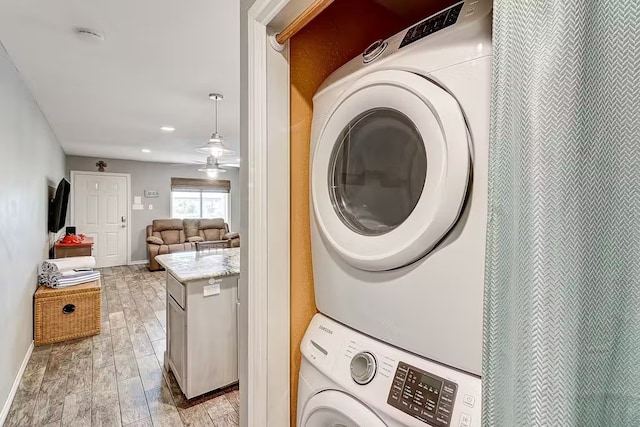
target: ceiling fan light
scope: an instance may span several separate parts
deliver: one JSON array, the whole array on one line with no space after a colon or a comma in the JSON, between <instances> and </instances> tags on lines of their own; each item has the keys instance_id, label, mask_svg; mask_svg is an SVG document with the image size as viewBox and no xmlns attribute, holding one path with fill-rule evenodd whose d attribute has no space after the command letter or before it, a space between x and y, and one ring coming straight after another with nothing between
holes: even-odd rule
<instances>
[{"instance_id":1,"label":"ceiling fan light","mask_svg":"<svg viewBox=\"0 0 640 427\"><path fill-rule=\"evenodd\" d=\"M217 157L224 155L234 154L233 150L226 149L222 142L218 141L219 142L211 142L211 141L195 150L199 152Z\"/></svg>"},{"instance_id":2,"label":"ceiling fan light","mask_svg":"<svg viewBox=\"0 0 640 427\"><path fill-rule=\"evenodd\" d=\"M220 174L226 172L226 170L220 167L217 160L214 156L208 156L206 165L202 168L199 168L198 171L206 173L209 178L214 179Z\"/></svg>"}]
</instances>

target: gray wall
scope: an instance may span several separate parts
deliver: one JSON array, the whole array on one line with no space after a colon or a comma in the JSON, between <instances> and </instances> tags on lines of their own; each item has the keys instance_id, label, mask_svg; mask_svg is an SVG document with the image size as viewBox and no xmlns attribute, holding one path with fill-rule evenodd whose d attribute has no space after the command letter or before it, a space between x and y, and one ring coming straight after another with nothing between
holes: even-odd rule
<instances>
[{"instance_id":1,"label":"gray wall","mask_svg":"<svg viewBox=\"0 0 640 427\"><path fill-rule=\"evenodd\" d=\"M0 172L0 324L0 408L4 405L33 337L33 294L36 289L38 264L48 256L49 242L55 237L47 232L49 186L55 186L65 174L65 155L42 113L16 70L4 48L0 44L0 149L2 164Z\"/></svg>"},{"instance_id":2,"label":"gray wall","mask_svg":"<svg viewBox=\"0 0 640 427\"><path fill-rule=\"evenodd\" d=\"M204 178L205 174L197 171L197 165L174 165L162 163L83 157L79 156L67 156L67 171L97 171L95 163L100 160L104 160L107 164L106 172L131 174L131 203L133 204L133 197L138 196L142 197L144 210L132 210L132 217L130 222L132 239L132 261L147 260L146 245L146 227L155 219L170 218L170 183L171 177L191 178ZM229 224L231 230L238 231L240 222L240 188L237 168L227 168L227 172L220 177L231 181L230 205L231 216ZM144 190L159 190L160 194L158 198L144 198ZM149 204L153 204L153 210L148 209Z\"/></svg>"}]
</instances>

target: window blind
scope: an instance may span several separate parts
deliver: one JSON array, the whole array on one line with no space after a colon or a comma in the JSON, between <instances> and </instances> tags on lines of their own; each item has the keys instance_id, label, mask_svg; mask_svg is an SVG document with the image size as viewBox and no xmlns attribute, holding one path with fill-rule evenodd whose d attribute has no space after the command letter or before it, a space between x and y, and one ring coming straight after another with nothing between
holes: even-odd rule
<instances>
[{"instance_id":1,"label":"window blind","mask_svg":"<svg viewBox=\"0 0 640 427\"><path fill-rule=\"evenodd\" d=\"M171 177L171 191L198 191L207 192L230 193L230 180L213 180L207 179L185 178L181 178Z\"/></svg>"}]
</instances>

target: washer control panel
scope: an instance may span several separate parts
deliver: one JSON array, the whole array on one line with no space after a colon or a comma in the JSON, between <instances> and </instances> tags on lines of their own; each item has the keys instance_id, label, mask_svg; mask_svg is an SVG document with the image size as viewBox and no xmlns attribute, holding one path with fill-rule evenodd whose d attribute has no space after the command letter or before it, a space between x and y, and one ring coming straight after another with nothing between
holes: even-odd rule
<instances>
[{"instance_id":1,"label":"washer control panel","mask_svg":"<svg viewBox=\"0 0 640 427\"><path fill-rule=\"evenodd\" d=\"M458 387L456 383L447 380L400 361L397 368L388 397L387 403L414 417L431 425L439 427L449 427L452 419L453 407L456 397Z\"/></svg>"},{"instance_id":2,"label":"washer control panel","mask_svg":"<svg viewBox=\"0 0 640 427\"><path fill-rule=\"evenodd\" d=\"M386 425L400 425L408 427L481 427L481 379L477 377L401 350L350 329L320 314L315 314L300 345L303 356L300 375L306 377L305 384L314 389L335 388L353 397L375 412Z\"/></svg>"}]
</instances>

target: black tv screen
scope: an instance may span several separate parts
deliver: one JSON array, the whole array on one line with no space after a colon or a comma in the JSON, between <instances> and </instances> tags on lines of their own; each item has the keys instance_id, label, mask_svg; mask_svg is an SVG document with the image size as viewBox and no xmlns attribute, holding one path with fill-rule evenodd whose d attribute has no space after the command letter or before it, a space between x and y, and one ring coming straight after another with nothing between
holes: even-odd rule
<instances>
[{"instance_id":1,"label":"black tv screen","mask_svg":"<svg viewBox=\"0 0 640 427\"><path fill-rule=\"evenodd\" d=\"M63 178L58 185L56 190L55 197L49 201L49 214L48 227L49 231L55 233L65 226L68 201L71 187L69 182Z\"/></svg>"}]
</instances>

